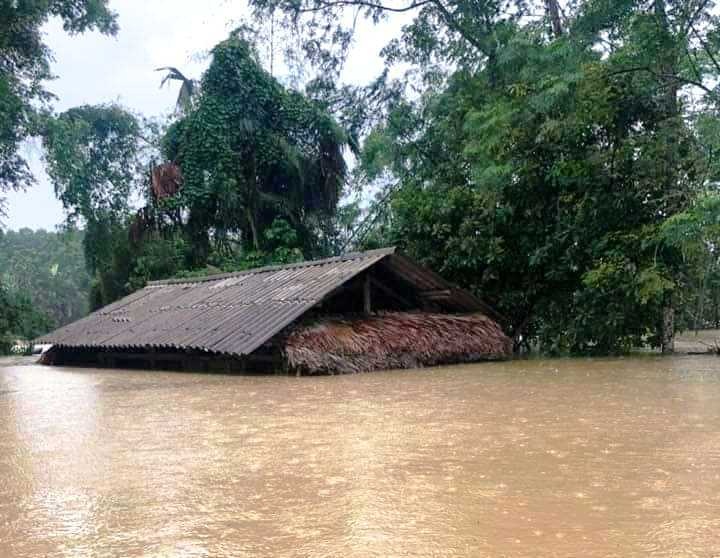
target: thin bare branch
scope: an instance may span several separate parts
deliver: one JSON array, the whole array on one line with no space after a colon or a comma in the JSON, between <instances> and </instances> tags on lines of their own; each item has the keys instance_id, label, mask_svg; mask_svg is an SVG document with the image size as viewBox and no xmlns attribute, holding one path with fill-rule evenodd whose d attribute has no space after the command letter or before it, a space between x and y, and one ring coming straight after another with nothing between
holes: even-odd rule
<instances>
[{"instance_id":1,"label":"thin bare branch","mask_svg":"<svg viewBox=\"0 0 720 558\"><path fill-rule=\"evenodd\" d=\"M319 2L311 7L297 9L298 13L316 12L337 7L356 6L397 13L401 13L411 11L430 3L433 0L423 0L401 7L393 7L378 3L361 0L335 0L326 2Z\"/></svg>"},{"instance_id":2,"label":"thin bare branch","mask_svg":"<svg viewBox=\"0 0 720 558\"><path fill-rule=\"evenodd\" d=\"M608 73L609 76L621 75L622 74L638 72L646 72L658 78L662 78L667 80L671 80L688 85L692 85L701 89L709 94L713 94L716 92L699 81L686 78L677 75L658 72L647 66L640 66L636 67L625 68L613 71Z\"/></svg>"},{"instance_id":3,"label":"thin bare branch","mask_svg":"<svg viewBox=\"0 0 720 558\"><path fill-rule=\"evenodd\" d=\"M691 29L693 33L700 43L706 53L712 62L718 72L720 72L720 63L712 52L707 43L706 43L692 24Z\"/></svg>"},{"instance_id":4,"label":"thin bare branch","mask_svg":"<svg viewBox=\"0 0 720 558\"><path fill-rule=\"evenodd\" d=\"M411 11L430 4L434 6L439 12L442 18L451 30L457 33L471 45L488 57L488 52L478 40L464 29L454 16L442 2L441 0L420 0L402 7L393 7L388 5L367 0L332 0L316 2L311 6L296 9L297 13L309 13L318 12L339 7L361 7L396 13L401 13Z\"/></svg>"},{"instance_id":5,"label":"thin bare branch","mask_svg":"<svg viewBox=\"0 0 720 558\"><path fill-rule=\"evenodd\" d=\"M687 36L690 30L694 30L694 25L696 20L702 12L708 5L710 2L710 0L702 0L692 15L687 21L682 32L682 36Z\"/></svg>"},{"instance_id":6,"label":"thin bare branch","mask_svg":"<svg viewBox=\"0 0 720 558\"><path fill-rule=\"evenodd\" d=\"M444 5L441 0L431 0L440 12L447 25L453 30L463 37L466 41L476 48L486 56L490 56L486 48L474 37L465 31L456 19Z\"/></svg>"}]
</instances>

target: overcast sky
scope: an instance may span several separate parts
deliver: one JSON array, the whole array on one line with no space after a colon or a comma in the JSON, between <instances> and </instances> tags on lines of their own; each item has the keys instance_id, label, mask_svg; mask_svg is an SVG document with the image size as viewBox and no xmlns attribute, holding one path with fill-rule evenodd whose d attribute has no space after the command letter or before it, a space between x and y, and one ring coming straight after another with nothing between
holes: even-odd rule
<instances>
[{"instance_id":1,"label":"overcast sky","mask_svg":"<svg viewBox=\"0 0 720 558\"><path fill-rule=\"evenodd\" d=\"M172 112L177 93L177 85L159 89L161 74L153 70L160 66L176 66L188 76L199 77L208 62L206 52L224 38L247 13L246 4L241 0L111 0L111 7L118 13L120 29L116 37L107 37L94 32L72 37L64 33L58 22L51 22L46 28L46 39L54 54L53 72L59 77L47 86L58 98L55 107L58 112L77 105L117 102L130 109L148 116L159 116ZM63 210L44 171L39 146L31 144L24 149L38 183L27 192L9 193L7 228L18 229L23 227L52 229L64 220ZM379 27L360 23L354 47L344 74L346 81L365 84L379 74L383 67L379 52L389 38L399 30L402 21L395 19Z\"/></svg>"}]
</instances>

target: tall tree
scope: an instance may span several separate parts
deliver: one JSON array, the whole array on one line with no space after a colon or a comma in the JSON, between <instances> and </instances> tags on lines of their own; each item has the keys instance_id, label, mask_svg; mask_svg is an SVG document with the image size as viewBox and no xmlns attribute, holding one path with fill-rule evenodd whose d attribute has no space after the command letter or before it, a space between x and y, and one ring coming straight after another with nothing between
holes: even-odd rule
<instances>
[{"instance_id":1,"label":"tall tree","mask_svg":"<svg viewBox=\"0 0 720 558\"><path fill-rule=\"evenodd\" d=\"M348 143L348 135L321 106L296 91L285 88L260 66L255 51L245 40L235 34L212 49L212 63L202 78L200 94L193 109L170 128L166 138L166 156L181 168L185 181L176 202L189 209L187 228L196 250L196 262L207 261L211 240L222 249L237 234L246 250L265 249L266 230L279 217L287 220L300 237L307 253L317 249L316 240L335 211L344 181L346 168L342 150Z\"/></svg>"},{"instance_id":2,"label":"tall tree","mask_svg":"<svg viewBox=\"0 0 720 558\"><path fill-rule=\"evenodd\" d=\"M41 28L50 18L59 18L67 32L73 34L95 29L106 34L113 34L117 31L116 15L107 7L107 0L68 0L10 1L0 1L0 80L0 217L3 209L3 192L25 188L33 181L27 163L18 151L22 142L37 132L38 120L42 109L47 107L53 96L45 89L45 82L52 77L50 70L51 51L45 42L45 37Z\"/></svg>"},{"instance_id":3,"label":"tall tree","mask_svg":"<svg viewBox=\"0 0 720 558\"><path fill-rule=\"evenodd\" d=\"M656 149L655 170L649 169L663 192L656 197L658 211L666 217L686 207L693 193L687 181L702 183L688 174L686 151L688 128L685 122L695 114L717 106L718 98L715 85L720 67L717 63L718 44L715 38L718 20L714 13L714 2L703 0L654 0L650 2L624 1L608 7L605 2L591 0L585 3L578 22L578 28L609 39L606 43L610 62L609 71L614 80L630 80L655 94L651 97L654 113L651 135L647 133L648 147L652 143ZM664 308L662 343L663 350L672 351L674 326L674 307L672 293L668 293Z\"/></svg>"},{"instance_id":4,"label":"tall tree","mask_svg":"<svg viewBox=\"0 0 720 558\"><path fill-rule=\"evenodd\" d=\"M678 272L682 266L678 250L664 242L661 227L665 220L688 206L707 179L707 158L693 123L700 112L710 121L716 98L716 22L710 2L584 1L565 6L573 11L564 17L558 2L543 2L544 18L527 17L530 3L444 3L453 19L438 19L443 10L434 2L405 6L419 12L400 38L385 50L390 63L401 60L414 66L421 78L419 96L393 105L387 119L366 138L362 169L368 178L391 176L390 208L375 230L385 242L397 243L464 285L476 289L499 306L518 342L537 337L547 349L608 352L647 342L659 343L664 311L680 286ZM285 9L323 14L350 5L362 8L361 2L304 2ZM371 5L368 9L391 12L389 5Z\"/></svg>"},{"instance_id":5,"label":"tall tree","mask_svg":"<svg viewBox=\"0 0 720 558\"><path fill-rule=\"evenodd\" d=\"M720 196L716 191L710 191L700 197L685 211L672 216L663 224L662 231L664 241L680 249L684 265L679 270L681 294L686 303L687 313L690 317L688 325L696 330L708 325L718 326L720 318Z\"/></svg>"},{"instance_id":6,"label":"tall tree","mask_svg":"<svg viewBox=\"0 0 720 558\"><path fill-rule=\"evenodd\" d=\"M68 220L71 224L80 221L85 227L84 241L86 261L91 274L106 266L112 257L113 235L124 226L131 211L130 197L139 192L143 177L141 124L134 115L115 105L100 105L73 108L47 121L43 134L48 173L55 187L56 195L68 212Z\"/></svg>"}]
</instances>

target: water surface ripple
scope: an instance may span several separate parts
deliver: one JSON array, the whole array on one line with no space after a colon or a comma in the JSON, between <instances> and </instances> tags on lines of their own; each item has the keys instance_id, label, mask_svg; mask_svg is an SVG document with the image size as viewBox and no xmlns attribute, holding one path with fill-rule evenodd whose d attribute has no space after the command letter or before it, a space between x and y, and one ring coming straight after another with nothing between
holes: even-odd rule
<instances>
[{"instance_id":1,"label":"water surface ripple","mask_svg":"<svg viewBox=\"0 0 720 558\"><path fill-rule=\"evenodd\" d=\"M244 556L321 557L452 556L497 557L615 556L720 557L720 358L678 358L578 359L511 362L321 378L258 377L40 367L20 361L0 360L0 557L240 557Z\"/></svg>"}]
</instances>

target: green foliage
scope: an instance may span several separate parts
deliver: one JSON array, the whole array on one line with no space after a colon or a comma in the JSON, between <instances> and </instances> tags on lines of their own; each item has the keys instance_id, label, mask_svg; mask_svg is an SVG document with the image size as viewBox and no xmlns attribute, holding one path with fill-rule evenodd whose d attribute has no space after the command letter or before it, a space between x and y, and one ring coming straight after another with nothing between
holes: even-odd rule
<instances>
[{"instance_id":1,"label":"green foliage","mask_svg":"<svg viewBox=\"0 0 720 558\"><path fill-rule=\"evenodd\" d=\"M699 197L688 209L669 218L663 225L661 231L663 241L682 252L682 272L678 278L682 288L685 312L685 326L697 329L703 327L718 327L720 323L720 196L716 193L707 193Z\"/></svg>"},{"instance_id":2,"label":"green foliage","mask_svg":"<svg viewBox=\"0 0 720 558\"><path fill-rule=\"evenodd\" d=\"M9 231L0 235L0 354L9 352L17 341L27 342L50 330L80 318L86 314L88 308L87 299L89 284L89 277L85 267L82 244L83 234L71 229L60 233L23 229L17 232Z\"/></svg>"},{"instance_id":3,"label":"green foliage","mask_svg":"<svg viewBox=\"0 0 720 558\"><path fill-rule=\"evenodd\" d=\"M184 181L178 195L158 200L151 192L148 173L157 130L116 105L80 106L46 119L42 135L48 169L57 196L68 213L68 224L84 226L85 261L92 278L90 301L92 309L107 304L150 281L175 275L204 273L208 270L244 268L252 264L279 263L328 252L337 246L336 211L346 175L343 147L353 144L348 135L326 111L323 104L284 87L260 66L253 48L236 33L212 49L212 61L199 86L172 67L164 80L179 79L184 85L182 114L163 133L162 144L165 156L180 167ZM133 214L130 200L144 190L147 206Z\"/></svg>"},{"instance_id":4,"label":"green foliage","mask_svg":"<svg viewBox=\"0 0 720 558\"><path fill-rule=\"evenodd\" d=\"M236 250L211 253L207 266L190 270L183 270L173 275L179 277L199 277L224 272L242 271L263 266L295 263L303 260L303 255L297 233L285 220L277 218L263 233L264 237L263 242L264 250Z\"/></svg>"},{"instance_id":5,"label":"green foliage","mask_svg":"<svg viewBox=\"0 0 720 558\"><path fill-rule=\"evenodd\" d=\"M129 291L134 291L144 286L149 281L171 277L185 269L189 249L186 242L182 237L175 236L167 238L156 238L142 244L139 252L135 255L127 286Z\"/></svg>"},{"instance_id":6,"label":"green foliage","mask_svg":"<svg viewBox=\"0 0 720 558\"><path fill-rule=\"evenodd\" d=\"M10 288L0 279L0 354L8 354L18 341L26 342L49 330L49 322L46 316L35 309L28 293Z\"/></svg>"},{"instance_id":7,"label":"green foliage","mask_svg":"<svg viewBox=\"0 0 720 558\"><path fill-rule=\"evenodd\" d=\"M465 59L453 46L436 39L442 34L421 11L403 39L387 50L394 58L419 65L427 85L417 101L395 103L385 121L366 138L360 167L368 181L392 175L389 206L368 238L374 243L395 243L452 280L481 294L504 314L507 327L519 344L536 339L545 350L560 352L619 352L644 343L657 344L663 309L672 300L683 305L688 276L699 277L697 267L689 272L680 245L666 241L668 219L686 209L714 172L714 147L717 119L708 107L716 99L708 84L719 71L711 62L714 46L704 42L715 22L706 3L689 11L682 3L659 2L650 10L633 2L623 6L618 17L605 18L611 7L590 1L573 6L573 25L564 36L548 36L545 26L501 17L488 2L488 18L474 27L457 3L464 31L480 41L476 46L466 37ZM701 102L685 103L686 86L698 81ZM440 81L433 59L454 60L454 70L445 72ZM688 39L689 26L695 26L697 41ZM701 58L710 63L691 68L691 63Z\"/></svg>"},{"instance_id":8,"label":"green foliage","mask_svg":"<svg viewBox=\"0 0 720 558\"><path fill-rule=\"evenodd\" d=\"M47 121L43 136L48 173L54 184L56 195L68 212L68 223L85 222L85 233L86 261L91 274L107 266L112 254L113 237L118 235L129 215L131 195L138 190L142 168L141 126L136 117L116 105L100 105L73 108Z\"/></svg>"},{"instance_id":9,"label":"green foliage","mask_svg":"<svg viewBox=\"0 0 720 558\"><path fill-rule=\"evenodd\" d=\"M663 224L662 231L665 241L682 249L684 256L689 259L694 257L707 258L717 254L720 243L720 195L714 194L707 194L697 198L692 205L685 211L672 216Z\"/></svg>"},{"instance_id":10,"label":"green foliage","mask_svg":"<svg viewBox=\"0 0 720 558\"><path fill-rule=\"evenodd\" d=\"M18 231L7 231L0 239L0 279L13 293L23 293L32 300L32 309L46 317L49 326L58 327L80 318L86 314L88 309L87 298L90 279L85 267L83 252L83 234L72 229L59 233L22 229Z\"/></svg>"},{"instance_id":11,"label":"green foliage","mask_svg":"<svg viewBox=\"0 0 720 558\"><path fill-rule=\"evenodd\" d=\"M48 172L55 186L58 199L62 202L65 209L71 212L71 219L81 217L90 221L99 221L108 216L124 216L128 209L128 198L132 191L140 164L138 160L140 127L136 118L131 114L116 105L75 107L47 121L43 138L47 156Z\"/></svg>"},{"instance_id":12,"label":"green foliage","mask_svg":"<svg viewBox=\"0 0 720 558\"><path fill-rule=\"evenodd\" d=\"M172 67L166 79L179 79L185 86L183 112L163 136L163 155L182 169L184 185L174 198L148 202L143 218L129 216L128 195L142 183L141 124L117 107L80 107L50 120L44 135L51 175L66 208L86 225L86 254L93 276L93 305L105 304L151 280L171 276L192 276L292 261L348 247L394 244L453 281L478 293L499 309L518 346L536 343L549 352L620 352L661 341L663 318L672 305L685 309L680 325L720 321L720 281L717 185L720 120L717 116L720 43L714 2L703 0L657 0L653 2L590 0L566 3L564 15L557 0L496 0L411 3L401 7L351 0L347 2L252 0L257 17L278 17L289 31L299 33L307 59L318 73L302 93L285 87L263 69L241 29L216 46L199 86ZM375 22L397 11L413 13L402 34L385 47L386 71L364 89L336 83L353 34L346 8ZM346 148L359 156L351 184L376 200L366 212L359 203L339 205L347 177ZM403 80L391 80L389 69L399 62L408 68ZM19 110L10 97L3 109L11 120Z\"/></svg>"},{"instance_id":13,"label":"green foliage","mask_svg":"<svg viewBox=\"0 0 720 558\"><path fill-rule=\"evenodd\" d=\"M166 156L180 165L185 179L177 204L188 208L189 215L186 229L193 245L195 265L205 264L210 252L210 230L215 244L222 251L237 234L247 250L268 251L266 231L276 218L282 218L290 224L300 239L303 251L309 254L320 250L317 240L327 228L329 218L333 216L342 189L346 170L342 150L348 139L347 135L321 107L298 92L286 89L261 67L251 46L236 34L213 48L211 64L203 77L199 96L192 110L170 128L165 139Z\"/></svg>"},{"instance_id":14,"label":"green foliage","mask_svg":"<svg viewBox=\"0 0 720 558\"><path fill-rule=\"evenodd\" d=\"M18 327L20 315L15 301L4 284L0 281L0 354L8 354L13 345L16 338L14 332Z\"/></svg>"},{"instance_id":15,"label":"green foliage","mask_svg":"<svg viewBox=\"0 0 720 558\"><path fill-rule=\"evenodd\" d=\"M129 237L129 225L116 227L107 240L110 254L101 267L96 270L91 283L89 298L91 309L97 309L145 286L148 281L163 279L176 275L188 269L189 246L181 234L170 230L165 233L152 232L147 234L141 243L133 243Z\"/></svg>"},{"instance_id":16,"label":"green foliage","mask_svg":"<svg viewBox=\"0 0 720 558\"><path fill-rule=\"evenodd\" d=\"M301 248L301 242L296 230L294 230L288 222L280 218L276 218L268 228L264 232L264 236L265 240L263 244L266 248L267 253L266 262L269 264L285 264L303 260L303 256Z\"/></svg>"},{"instance_id":17,"label":"green foliage","mask_svg":"<svg viewBox=\"0 0 720 558\"><path fill-rule=\"evenodd\" d=\"M114 34L117 29L115 14L109 10L106 0L44 0L40 1L0 1L0 99L0 216L2 216L3 203L2 192L12 189L21 189L33 182L26 162L19 152L20 144L28 137L37 132L43 109L47 107L52 97L44 88L44 82L52 78L50 67L52 53L44 41L43 25L51 18L60 18L67 33L79 33L89 30L97 30L106 34Z\"/></svg>"},{"instance_id":18,"label":"green foliage","mask_svg":"<svg viewBox=\"0 0 720 558\"><path fill-rule=\"evenodd\" d=\"M148 232L139 244L128 240L128 227L120 227L110 241L112 254L106 265L96 271L90 290L90 304L92 309L96 309L143 287L150 281L178 277L199 277L224 272L238 271L260 266L295 262L303 259L299 238L295 230L285 220L277 219L263 233L263 250L243 249L238 246L211 251L205 265L192 265L192 247L181 231L169 229L161 232Z\"/></svg>"}]
</instances>

